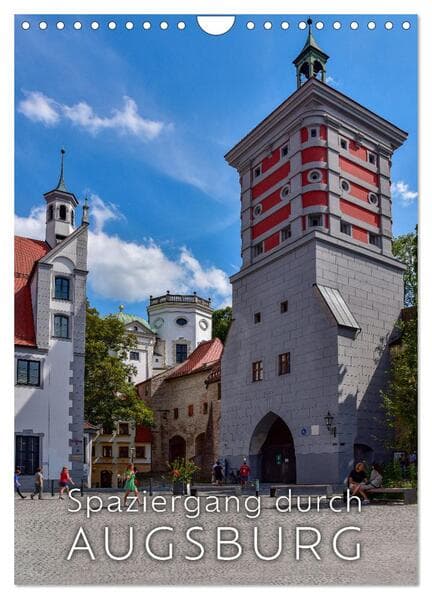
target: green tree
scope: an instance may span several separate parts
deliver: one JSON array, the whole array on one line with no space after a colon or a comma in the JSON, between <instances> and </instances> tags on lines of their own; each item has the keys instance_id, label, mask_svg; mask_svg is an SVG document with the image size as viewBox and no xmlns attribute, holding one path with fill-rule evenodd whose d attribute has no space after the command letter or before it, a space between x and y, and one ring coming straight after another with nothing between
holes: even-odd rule
<instances>
[{"instance_id":1,"label":"green tree","mask_svg":"<svg viewBox=\"0 0 432 599\"><path fill-rule=\"evenodd\" d=\"M113 429L116 422L120 420L133 420L138 424L151 425L153 421L153 414L151 410L140 398L133 383L129 382L130 377L137 372L135 367L124 362L128 352L136 347L137 340L135 335L126 332L122 323L114 316L101 317L96 309L91 307L87 303L86 340L85 390L85 418L94 425L102 425L108 429Z\"/></svg>"},{"instance_id":2,"label":"green tree","mask_svg":"<svg viewBox=\"0 0 432 599\"><path fill-rule=\"evenodd\" d=\"M400 236L394 239L393 246L393 252L407 267L404 277L405 288L404 299L405 306L412 308L404 318L397 323L401 338L401 343L391 350L390 380L387 389L382 393L383 403L387 416L388 423L394 432L395 443L398 449L410 452L417 451L417 395L418 391L417 380L418 369L417 346L417 334L418 330L417 315L417 282L418 278L417 243L417 226L415 232Z\"/></svg>"},{"instance_id":3,"label":"green tree","mask_svg":"<svg viewBox=\"0 0 432 599\"><path fill-rule=\"evenodd\" d=\"M213 338L218 337L224 344L226 339L228 332L232 319L232 309L229 305L227 307L213 311L212 324Z\"/></svg>"},{"instance_id":4,"label":"green tree","mask_svg":"<svg viewBox=\"0 0 432 599\"><path fill-rule=\"evenodd\" d=\"M417 279L418 267L417 246L418 244L417 225L415 231L401 236L395 237L393 241L393 252L394 256L404 263L407 268L404 274L404 302L405 306L417 306Z\"/></svg>"}]
</instances>

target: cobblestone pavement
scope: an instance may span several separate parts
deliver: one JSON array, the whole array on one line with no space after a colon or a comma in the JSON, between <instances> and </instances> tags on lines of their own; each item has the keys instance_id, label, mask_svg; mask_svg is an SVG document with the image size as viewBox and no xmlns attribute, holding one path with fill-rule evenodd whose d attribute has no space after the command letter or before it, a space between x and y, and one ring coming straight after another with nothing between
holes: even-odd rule
<instances>
[{"instance_id":1,"label":"cobblestone pavement","mask_svg":"<svg viewBox=\"0 0 432 599\"><path fill-rule=\"evenodd\" d=\"M275 509L275 500L262 496L261 515L256 519L248 519L243 508L238 515L233 509L227 513L203 513L197 518L187 518L179 497L175 513L144 512L141 505L138 513L112 512L107 511L108 494L98 496L104 504L102 511L86 518L85 508L76 513L69 513L67 508L76 509L77 504L67 498L64 502L45 494L43 501L15 498L16 531L15 538L15 579L17 584L165 584L185 585L190 584L268 584L277 585L300 584L318 585L331 584L377 584L412 585L417 583L417 541L416 506L392 505L365 505L360 515L356 508L350 513L335 513L326 508L320 511L280 513ZM216 551L217 527L234 526L239 530L239 541L243 547L242 555L235 561L218 561ZM317 560L310 550L304 551L297 561L295 546L296 526L316 527L322 535L321 542L316 549L322 560ZM360 532L350 531L340 537L339 551L354 555L356 542L360 542L361 558L355 561L345 561L336 556L332 548L334 533L346 526L360 527ZM149 531L159 526L172 526L173 532L165 531L155 534L150 544L153 552L167 553L169 540L173 541L173 560L159 561L151 558L144 545ZM126 561L115 561L107 556L104 549L104 526L109 527L111 552L116 555L125 554L129 545L129 526L134 530L134 550ZM92 562L87 551L76 551L70 561L66 559L80 526L84 529L96 559ZM257 526L259 534L259 549L263 555L273 555L278 547L278 526L282 527L283 548L279 557L272 561L261 560L254 554L253 528ZM196 556L200 549L185 538L186 529L200 525L204 531L194 531L191 536L203 544L206 554L198 561L185 560L185 556ZM314 533L301 532L303 543L313 539ZM223 546L223 556L233 555L234 547ZM210 498L201 496L201 508ZM227 539L230 533L224 532L222 537ZM223 508L225 499L219 498ZM165 495L170 503L173 497Z\"/></svg>"}]
</instances>

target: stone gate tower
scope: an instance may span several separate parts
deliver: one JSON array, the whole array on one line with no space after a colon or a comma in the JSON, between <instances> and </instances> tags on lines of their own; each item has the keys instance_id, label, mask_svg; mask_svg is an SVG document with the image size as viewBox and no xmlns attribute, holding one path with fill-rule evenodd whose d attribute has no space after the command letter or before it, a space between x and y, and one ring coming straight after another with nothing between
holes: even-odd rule
<instances>
[{"instance_id":1,"label":"stone gate tower","mask_svg":"<svg viewBox=\"0 0 432 599\"><path fill-rule=\"evenodd\" d=\"M403 303L403 266L391 255L392 223L390 188L391 155L407 138L406 132L324 83L328 56L319 47L310 30L311 21L305 46L294 62L297 72L297 90L231 149L225 159L239 172L241 191L242 268L233 277L233 321L222 359L221 451L232 469L245 457L249 460L253 475L266 482L342 483L355 459L384 459L384 439L386 432L379 391L385 385L388 366L388 342Z\"/></svg>"}]
</instances>

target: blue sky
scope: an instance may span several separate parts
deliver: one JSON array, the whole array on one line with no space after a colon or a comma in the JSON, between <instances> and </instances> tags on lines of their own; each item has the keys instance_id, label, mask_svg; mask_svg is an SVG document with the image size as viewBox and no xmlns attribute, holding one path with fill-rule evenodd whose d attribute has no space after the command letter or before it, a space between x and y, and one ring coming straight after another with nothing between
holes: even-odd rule
<instances>
[{"instance_id":1,"label":"blue sky","mask_svg":"<svg viewBox=\"0 0 432 599\"><path fill-rule=\"evenodd\" d=\"M194 291L214 298L215 306L229 302L230 288L227 277L237 271L240 265L239 191L237 173L225 163L223 155L254 126L295 90L295 72L292 61L304 44L306 33L297 27L298 17L237 17L234 27L222 36L210 36L201 30L192 16L80 17L82 30L72 28L78 17L63 16L64 30L55 28L58 17L42 17L49 25L43 32L37 27L40 17L17 18L15 74L16 82L16 231L29 236L40 236L43 225L43 193L55 186L58 176L60 147L66 147L65 183L81 200L87 192L93 209L88 297L103 313L116 310L119 303L124 303L128 311L145 314L146 297L166 291ZM392 178L394 183L393 216L395 235L413 230L417 220L417 35L415 17L410 17L411 29L403 30L400 24L408 18L395 15L393 30L385 30L384 23L389 17L374 17L376 30L366 28L371 16L337 16L343 27L337 31L330 27L335 17L311 17L324 23L324 29L313 32L321 47L330 55L327 70L331 85L410 133L408 141L394 156ZM95 19L102 24L96 32L89 27ZM25 19L32 25L26 32L19 25ZM106 28L110 19L117 22L116 30ZM153 22L150 30L141 28L144 20ZM353 19L360 24L356 31L348 26ZM250 19L256 23L254 31L245 27ZM162 20L170 25L164 32L158 26ZM274 25L269 31L262 24L269 19ZM280 27L281 20L291 23L286 31ZM125 28L126 20L135 23L132 31ZM178 31L176 23L181 20L187 27Z\"/></svg>"}]
</instances>

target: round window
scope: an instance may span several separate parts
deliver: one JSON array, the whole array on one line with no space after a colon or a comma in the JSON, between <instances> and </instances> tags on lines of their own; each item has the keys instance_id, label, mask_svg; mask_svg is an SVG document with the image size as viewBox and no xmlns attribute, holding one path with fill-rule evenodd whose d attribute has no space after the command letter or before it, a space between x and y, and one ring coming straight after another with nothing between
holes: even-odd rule
<instances>
[{"instance_id":1,"label":"round window","mask_svg":"<svg viewBox=\"0 0 432 599\"><path fill-rule=\"evenodd\" d=\"M260 204L258 204L254 207L253 212L254 216L259 216L262 212L262 205Z\"/></svg>"},{"instance_id":2,"label":"round window","mask_svg":"<svg viewBox=\"0 0 432 599\"><path fill-rule=\"evenodd\" d=\"M348 181L344 179L341 179L340 184L341 189L345 192L349 192L350 190L350 185Z\"/></svg>"},{"instance_id":3,"label":"round window","mask_svg":"<svg viewBox=\"0 0 432 599\"><path fill-rule=\"evenodd\" d=\"M322 179L322 173L318 170L311 170L308 174L308 176L307 177L309 182L320 182Z\"/></svg>"},{"instance_id":4,"label":"round window","mask_svg":"<svg viewBox=\"0 0 432 599\"><path fill-rule=\"evenodd\" d=\"M203 319L199 321L199 325L202 330L207 330L209 325L208 321L207 321Z\"/></svg>"},{"instance_id":5,"label":"round window","mask_svg":"<svg viewBox=\"0 0 432 599\"><path fill-rule=\"evenodd\" d=\"M187 324L187 320L183 317L181 317L176 319L176 324L180 326L185 326Z\"/></svg>"},{"instance_id":6,"label":"round window","mask_svg":"<svg viewBox=\"0 0 432 599\"><path fill-rule=\"evenodd\" d=\"M287 184L282 187L280 194L281 199L285 199L290 193L290 186L291 185Z\"/></svg>"},{"instance_id":7,"label":"round window","mask_svg":"<svg viewBox=\"0 0 432 599\"><path fill-rule=\"evenodd\" d=\"M369 193L369 203L375 206L378 206L379 202L379 200L377 194L373 193Z\"/></svg>"}]
</instances>

